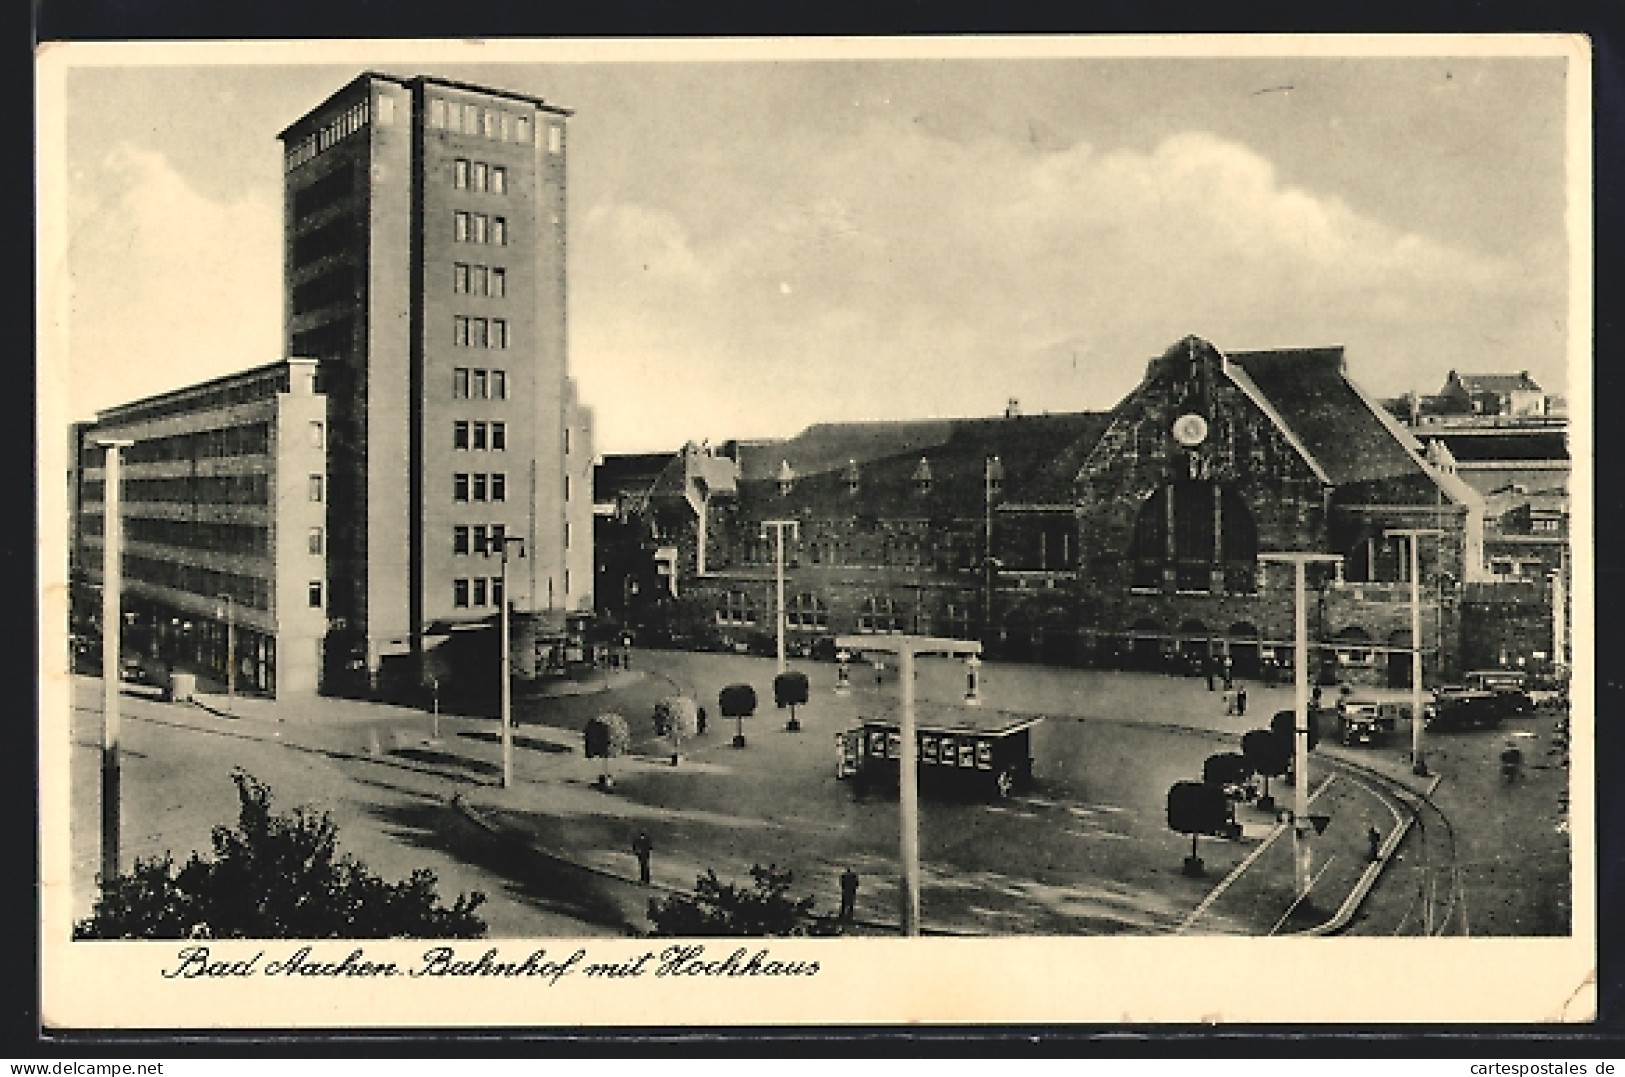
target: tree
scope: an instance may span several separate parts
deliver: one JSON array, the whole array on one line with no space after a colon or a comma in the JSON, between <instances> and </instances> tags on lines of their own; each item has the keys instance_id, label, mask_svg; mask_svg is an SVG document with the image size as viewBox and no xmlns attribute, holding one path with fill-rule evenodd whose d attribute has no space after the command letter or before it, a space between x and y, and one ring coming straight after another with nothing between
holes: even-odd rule
<instances>
[{"instance_id":1,"label":"tree","mask_svg":"<svg viewBox=\"0 0 1625 1077\"><path fill-rule=\"evenodd\" d=\"M1218 836L1230 832L1232 826L1230 802L1219 787L1201 782L1181 781L1170 787L1167 798L1167 821L1170 829L1191 835L1192 841L1191 855L1184 861L1184 874L1198 876L1203 873L1203 864L1197 853L1197 840L1200 835Z\"/></svg>"},{"instance_id":2,"label":"tree","mask_svg":"<svg viewBox=\"0 0 1625 1077\"><path fill-rule=\"evenodd\" d=\"M1247 759L1250 767L1264 778L1264 793L1257 803L1260 808L1266 811L1273 810L1274 802L1269 792L1269 778L1286 774L1292 753L1290 740L1279 736L1273 729L1255 729L1244 735L1241 742L1242 752Z\"/></svg>"},{"instance_id":3,"label":"tree","mask_svg":"<svg viewBox=\"0 0 1625 1077\"><path fill-rule=\"evenodd\" d=\"M692 895L678 894L666 899L650 899L647 915L654 925L653 935L662 937L687 936L747 936L764 937L829 936L839 934L839 927L826 917L815 917L812 911L814 899L810 896L794 901L788 895L793 878L791 870L756 864L751 868L752 886L746 887L721 882L713 869L698 877Z\"/></svg>"},{"instance_id":4,"label":"tree","mask_svg":"<svg viewBox=\"0 0 1625 1077\"><path fill-rule=\"evenodd\" d=\"M684 739L697 735L698 707L694 700L681 696L671 696L659 700L655 705L655 719L657 726L664 729L672 745L672 766L679 765L681 744Z\"/></svg>"},{"instance_id":5,"label":"tree","mask_svg":"<svg viewBox=\"0 0 1625 1077\"><path fill-rule=\"evenodd\" d=\"M736 735L733 740L733 746L737 748L745 748L746 741L743 733L742 720L753 715L757 705L757 697L753 687L747 684L733 684L725 687L719 692L718 701L719 709L724 718L736 718Z\"/></svg>"},{"instance_id":6,"label":"tree","mask_svg":"<svg viewBox=\"0 0 1625 1077\"><path fill-rule=\"evenodd\" d=\"M776 705L781 709L789 707L791 714L785 728L790 731L800 730L800 724L795 711L796 706L806 704L810 696L810 686L807 674L799 671L785 671L776 676L774 682L774 692Z\"/></svg>"},{"instance_id":7,"label":"tree","mask_svg":"<svg viewBox=\"0 0 1625 1077\"><path fill-rule=\"evenodd\" d=\"M1271 721L1271 727L1276 733L1289 739L1295 735L1296 712L1292 710L1283 710L1275 713ZM1314 751L1319 741L1319 728L1315 713L1311 710L1307 717L1308 749Z\"/></svg>"},{"instance_id":8,"label":"tree","mask_svg":"<svg viewBox=\"0 0 1625 1077\"><path fill-rule=\"evenodd\" d=\"M194 854L179 870L171 857L138 859L131 871L104 881L91 916L75 925L74 937L91 939L274 938L483 938L487 925L474 911L486 900L480 892L459 896L449 909L436 894L437 876L423 868L393 884L371 873L361 862L338 852L338 829L330 815L299 807L284 815L271 812L271 790L239 768L231 774L240 798L237 827L215 826L212 835L213 859Z\"/></svg>"},{"instance_id":9,"label":"tree","mask_svg":"<svg viewBox=\"0 0 1625 1077\"><path fill-rule=\"evenodd\" d=\"M622 716L613 712L607 712L589 719L584 730L584 752L587 758L602 760L598 782L600 788L607 790L614 786L610 760L626 754L630 749L631 738L628 725Z\"/></svg>"},{"instance_id":10,"label":"tree","mask_svg":"<svg viewBox=\"0 0 1625 1077\"><path fill-rule=\"evenodd\" d=\"M1203 772L1203 783L1222 787L1238 785L1246 781L1254 771L1244 754L1234 753L1217 753L1207 758L1204 763Z\"/></svg>"}]
</instances>

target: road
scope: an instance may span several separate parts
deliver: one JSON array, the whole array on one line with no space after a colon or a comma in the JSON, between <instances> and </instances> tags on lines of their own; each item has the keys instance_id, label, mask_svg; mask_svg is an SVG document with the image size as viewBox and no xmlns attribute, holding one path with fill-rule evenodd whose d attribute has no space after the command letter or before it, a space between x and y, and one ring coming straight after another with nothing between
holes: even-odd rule
<instances>
[{"instance_id":1,"label":"road","mask_svg":"<svg viewBox=\"0 0 1625 1077\"><path fill-rule=\"evenodd\" d=\"M349 703L342 717L245 700L234 720L193 708L134 699L128 703L126 846L132 854L207 849L209 828L236 813L229 769L241 764L271 786L282 806L309 803L334 813L346 848L388 878L428 865L439 874L445 896L476 888L491 895L485 911L496 935L617 933L642 929L645 899L662 888L687 889L707 867L738 880L758 861L792 868L795 895L811 894L825 912L836 904L837 876L849 864L860 873L859 917L880 926L895 922L896 797L860 796L834 777L833 735L858 715L895 698L895 673L857 667L849 696L835 694L833 665L798 661L814 685L800 733L789 733L771 702L772 660L638 651L634 670L608 691L517 703L517 788L498 789L496 732L488 719L445 719L439 744L429 744L426 715ZM1001 665L984 666L985 706L1051 715L1035 733L1036 790L1001 804L927 802L922 817L925 922L932 930L1004 934L1162 933L1178 929L1218 881L1253 850L1275 820L1243 805L1244 842L1201 841L1208 877L1192 880L1179 872L1190 841L1164 827L1163 800L1171 782L1200 776L1202 760L1291 702L1287 690L1252 687L1251 714L1233 718L1197 679ZM1303 918L1277 923L1291 898L1286 842L1278 842L1202 916L1196 931L1253 934L1304 927ZM1311 903L1322 917L1363 869L1366 825L1382 818L1376 800L1336 781L1322 795L1335 820L1315 846L1326 896ZM73 832L76 910L87 912L96 856L97 681L83 677L75 686L74 818L91 821ZM636 734L633 756L619 761L614 791L594 789L597 766L581 757L578 732L586 718L608 708L624 713ZM676 687L695 697L712 712L709 732L689 744L675 768L648 720L654 700ZM731 728L715 716L716 690L735 679L753 683L766 709L744 723L747 748L730 748ZM922 699L957 699L964 681L957 663L927 661L918 682ZM654 842L655 890L637 888L630 841L642 829ZM1553 921L1511 911L1493 933L1539 933ZM1568 877L1543 852L1537 882L1541 893L1562 891ZM454 792L499 835L495 838L446 804ZM1457 766L1454 746L1439 747L1438 767ZM1509 805L1484 799L1480 816ZM1491 889L1510 888L1491 872ZM522 835L528 849L502 839ZM1464 752L1460 767L1479 766Z\"/></svg>"}]
</instances>

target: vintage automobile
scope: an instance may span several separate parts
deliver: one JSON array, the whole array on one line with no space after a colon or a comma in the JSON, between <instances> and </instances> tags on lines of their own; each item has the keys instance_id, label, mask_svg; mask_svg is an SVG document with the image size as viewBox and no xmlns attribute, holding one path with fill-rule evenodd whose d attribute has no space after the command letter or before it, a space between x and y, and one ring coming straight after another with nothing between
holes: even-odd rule
<instances>
[{"instance_id":1,"label":"vintage automobile","mask_svg":"<svg viewBox=\"0 0 1625 1077\"><path fill-rule=\"evenodd\" d=\"M1494 726L1499 724L1503 716L1503 703L1492 692L1455 685L1447 685L1434 689L1434 699L1425 705L1425 728L1443 731Z\"/></svg>"},{"instance_id":2,"label":"vintage automobile","mask_svg":"<svg viewBox=\"0 0 1625 1077\"><path fill-rule=\"evenodd\" d=\"M1387 742L1394 732L1397 722L1397 710L1393 705L1355 695L1340 698L1336 707L1340 740L1345 745L1379 745Z\"/></svg>"},{"instance_id":3,"label":"vintage automobile","mask_svg":"<svg viewBox=\"0 0 1625 1077\"><path fill-rule=\"evenodd\" d=\"M1464 676L1465 687L1471 690L1490 692L1495 698L1502 717L1512 717L1530 712L1534 706L1526 689L1527 675L1520 670L1498 669L1489 669L1469 672Z\"/></svg>"},{"instance_id":4,"label":"vintage automobile","mask_svg":"<svg viewBox=\"0 0 1625 1077\"><path fill-rule=\"evenodd\" d=\"M1006 797L1032 781L1031 731L1044 716L1009 713L950 704L919 703L916 708L916 752L920 789L940 794ZM897 786L901 763L900 722L895 714L859 718L856 726L837 735L837 778L852 781L860 788Z\"/></svg>"}]
</instances>

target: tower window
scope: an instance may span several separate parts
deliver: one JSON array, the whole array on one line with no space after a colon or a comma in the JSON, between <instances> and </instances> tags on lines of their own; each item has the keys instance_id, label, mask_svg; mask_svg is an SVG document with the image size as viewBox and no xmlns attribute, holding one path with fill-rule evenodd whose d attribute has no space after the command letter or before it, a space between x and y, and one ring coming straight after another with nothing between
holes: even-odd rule
<instances>
[{"instance_id":1,"label":"tower window","mask_svg":"<svg viewBox=\"0 0 1625 1077\"><path fill-rule=\"evenodd\" d=\"M506 218L496 217L491 220L491 236L490 243L497 245L506 245Z\"/></svg>"},{"instance_id":2,"label":"tower window","mask_svg":"<svg viewBox=\"0 0 1625 1077\"><path fill-rule=\"evenodd\" d=\"M470 372L468 368L454 368L454 397L458 399L468 399L470 395Z\"/></svg>"},{"instance_id":3,"label":"tower window","mask_svg":"<svg viewBox=\"0 0 1625 1077\"><path fill-rule=\"evenodd\" d=\"M486 422L473 422L472 427L472 449L477 450L485 450L487 446L487 435L488 427Z\"/></svg>"},{"instance_id":4,"label":"tower window","mask_svg":"<svg viewBox=\"0 0 1625 1077\"><path fill-rule=\"evenodd\" d=\"M453 580L453 596L454 606L461 608L469 607L469 579L460 579Z\"/></svg>"},{"instance_id":5,"label":"tower window","mask_svg":"<svg viewBox=\"0 0 1625 1077\"><path fill-rule=\"evenodd\" d=\"M483 473L476 473L472 476L473 484L472 482L473 500L476 502L483 502L487 500L487 475Z\"/></svg>"},{"instance_id":6,"label":"tower window","mask_svg":"<svg viewBox=\"0 0 1625 1077\"><path fill-rule=\"evenodd\" d=\"M454 449L468 449L470 444L470 424L466 421L454 421Z\"/></svg>"},{"instance_id":7,"label":"tower window","mask_svg":"<svg viewBox=\"0 0 1625 1077\"><path fill-rule=\"evenodd\" d=\"M471 268L468 264L458 263L454 265L454 292L458 294L468 294L471 286Z\"/></svg>"},{"instance_id":8,"label":"tower window","mask_svg":"<svg viewBox=\"0 0 1625 1077\"><path fill-rule=\"evenodd\" d=\"M490 296L497 298L504 298L506 291L506 273L504 268L492 268L490 272Z\"/></svg>"},{"instance_id":9,"label":"tower window","mask_svg":"<svg viewBox=\"0 0 1625 1077\"><path fill-rule=\"evenodd\" d=\"M506 451L506 431L504 422L498 421L491 423L491 450L496 451Z\"/></svg>"},{"instance_id":10,"label":"tower window","mask_svg":"<svg viewBox=\"0 0 1625 1077\"><path fill-rule=\"evenodd\" d=\"M470 214L463 211L457 211L454 215L454 236L456 242L470 242Z\"/></svg>"},{"instance_id":11,"label":"tower window","mask_svg":"<svg viewBox=\"0 0 1625 1077\"><path fill-rule=\"evenodd\" d=\"M493 194L506 194L506 168L499 166L492 166L490 173L490 189ZM508 117L504 116L505 128Z\"/></svg>"},{"instance_id":12,"label":"tower window","mask_svg":"<svg viewBox=\"0 0 1625 1077\"><path fill-rule=\"evenodd\" d=\"M496 473L491 476L491 500L497 502L501 502L505 501L505 473Z\"/></svg>"},{"instance_id":13,"label":"tower window","mask_svg":"<svg viewBox=\"0 0 1625 1077\"><path fill-rule=\"evenodd\" d=\"M312 581L308 584L307 595L308 604L310 608L318 609L322 607L323 595L323 584L319 581Z\"/></svg>"},{"instance_id":14,"label":"tower window","mask_svg":"<svg viewBox=\"0 0 1625 1077\"><path fill-rule=\"evenodd\" d=\"M491 374L492 378L492 397L496 399L507 399L507 383L505 371L501 370L493 370Z\"/></svg>"},{"instance_id":15,"label":"tower window","mask_svg":"<svg viewBox=\"0 0 1625 1077\"><path fill-rule=\"evenodd\" d=\"M467 554L470 550L470 532L468 527L463 525L454 526L454 554Z\"/></svg>"},{"instance_id":16,"label":"tower window","mask_svg":"<svg viewBox=\"0 0 1625 1077\"><path fill-rule=\"evenodd\" d=\"M469 499L469 475L465 473L455 473L454 478L454 501L466 503Z\"/></svg>"},{"instance_id":17,"label":"tower window","mask_svg":"<svg viewBox=\"0 0 1625 1077\"><path fill-rule=\"evenodd\" d=\"M470 176L470 162L466 159L459 158L454 160L453 170L454 180L454 188L459 189L465 189L469 186Z\"/></svg>"},{"instance_id":18,"label":"tower window","mask_svg":"<svg viewBox=\"0 0 1625 1077\"><path fill-rule=\"evenodd\" d=\"M485 191L488 186L488 165L483 162L473 162L471 167L470 186L474 191Z\"/></svg>"}]
</instances>

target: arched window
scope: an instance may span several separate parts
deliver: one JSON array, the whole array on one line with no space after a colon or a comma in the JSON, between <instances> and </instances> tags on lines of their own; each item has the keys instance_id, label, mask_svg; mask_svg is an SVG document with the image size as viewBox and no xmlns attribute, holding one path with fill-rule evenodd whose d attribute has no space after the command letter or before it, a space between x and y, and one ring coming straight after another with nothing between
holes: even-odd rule
<instances>
[{"instance_id":1,"label":"arched window","mask_svg":"<svg viewBox=\"0 0 1625 1077\"><path fill-rule=\"evenodd\" d=\"M733 590L726 593L721 604L717 610L717 620L720 625L747 626L755 625L757 621L756 610L748 595L744 591Z\"/></svg>"},{"instance_id":2,"label":"arched window","mask_svg":"<svg viewBox=\"0 0 1625 1077\"><path fill-rule=\"evenodd\" d=\"M811 629L827 628L828 623L828 612L824 603L817 595L804 592L794 596L786 605L786 622L788 628Z\"/></svg>"},{"instance_id":3,"label":"arched window","mask_svg":"<svg viewBox=\"0 0 1625 1077\"><path fill-rule=\"evenodd\" d=\"M857 630L862 633L890 634L902 631L902 618L897 612L894 600L888 595L872 595L867 599L857 620Z\"/></svg>"},{"instance_id":4,"label":"arched window","mask_svg":"<svg viewBox=\"0 0 1625 1077\"><path fill-rule=\"evenodd\" d=\"M1136 523L1130 554L1132 565L1132 586L1138 589L1163 589L1170 570L1177 591L1207 592L1213 589L1215 569L1222 570L1225 591L1249 593L1256 589L1255 567L1257 551L1256 526L1245 504L1235 491L1207 480L1179 480L1156 490L1143 502Z\"/></svg>"}]
</instances>

